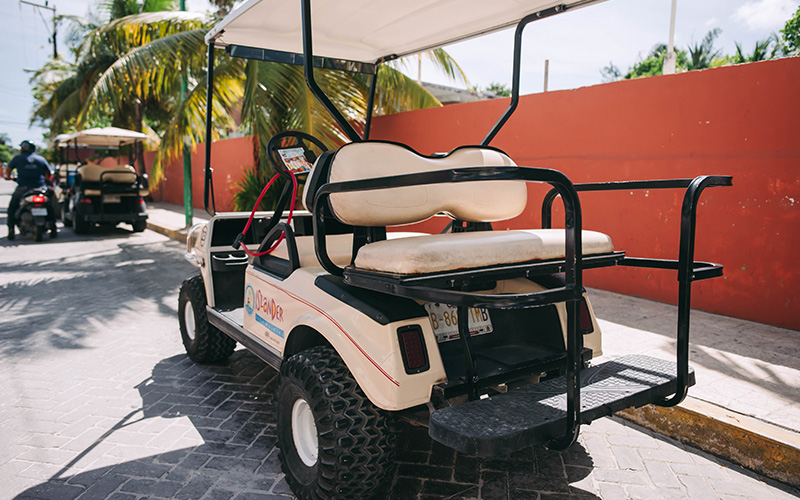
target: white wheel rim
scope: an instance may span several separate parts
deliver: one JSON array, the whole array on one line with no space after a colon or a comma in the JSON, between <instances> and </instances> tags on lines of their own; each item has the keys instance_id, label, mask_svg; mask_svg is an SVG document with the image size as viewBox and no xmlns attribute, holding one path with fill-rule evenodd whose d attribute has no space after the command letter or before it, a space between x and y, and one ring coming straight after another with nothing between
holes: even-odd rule
<instances>
[{"instance_id":1,"label":"white wheel rim","mask_svg":"<svg viewBox=\"0 0 800 500\"><path fill-rule=\"evenodd\" d=\"M317 431L313 414L308 404L304 399L301 398L296 400L293 406L291 419L292 427L292 434L295 447L299 457L306 466L311 467L316 464L318 455L318 444Z\"/></svg>"},{"instance_id":2,"label":"white wheel rim","mask_svg":"<svg viewBox=\"0 0 800 500\"><path fill-rule=\"evenodd\" d=\"M190 340L194 341L195 337L195 330L196 328L194 312L191 302L187 301L184 310L184 317L186 328L186 334Z\"/></svg>"}]
</instances>

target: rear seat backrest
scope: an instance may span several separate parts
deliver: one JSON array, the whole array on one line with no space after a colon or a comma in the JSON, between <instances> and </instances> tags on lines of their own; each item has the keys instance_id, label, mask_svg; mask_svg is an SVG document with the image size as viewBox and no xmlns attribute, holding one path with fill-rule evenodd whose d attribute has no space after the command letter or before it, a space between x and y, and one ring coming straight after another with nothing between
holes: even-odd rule
<instances>
[{"instance_id":1,"label":"rear seat backrest","mask_svg":"<svg viewBox=\"0 0 800 500\"><path fill-rule=\"evenodd\" d=\"M524 181L478 181L401 187L330 195L330 204L336 218L346 224L357 226L384 226L410 224L424 220L440 212L444 212L459 220L474 222L489 222L513 218L522 213L527 203L527 191ZM460 148L443 157L425 157L399 144L379 142L348 143L337 151L330 166L329 182L339 182L477 166L515 166L514 162L505 154L492 148L473 147Z\"/></svg>"},{"instance_id":2,"label":"rear seat backrest","mask_svg":"<svg viewBox=\"0 0 800 500\"><path fill-rule=\"evenodd\" d=\"M121 183L130 184L137 181L137 175L135 169L129 165L121 165L110 167L103 167L97 164L90 163L82 166L77 170L84 182L100 182L102 177L103 182Z\"/></svg>"}]
</instances>

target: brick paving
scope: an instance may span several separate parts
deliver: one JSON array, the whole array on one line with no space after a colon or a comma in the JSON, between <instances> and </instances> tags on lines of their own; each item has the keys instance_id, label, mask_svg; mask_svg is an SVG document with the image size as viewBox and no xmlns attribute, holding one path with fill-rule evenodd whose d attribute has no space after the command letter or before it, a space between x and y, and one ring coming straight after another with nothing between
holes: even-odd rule
<instances>
[{"instance_id":1,"label":"brick paving","mask_svg":"<svg viewBox=\"0 0 800 500\"><path fill-rule=\"evenodd\" d=\"M197 366L185 357L177 329L177 289L193 268L182 260L182 246L148 231L138 236L119 230L76 238L67 233L54 242L9 244L4 238L4 220L0 220L0 405L0 499L101 499L130 500L150 498L248 500L292 498L277 462L273 392L277 374L252 355L240 348L225 365ZM800 497L800 492L617 419L605 419L584 427L579 443L565 452L552 452L537 446L506 457L485 460L462 455L430 441L424 428L400 424L397 474L383 497L394 499L652 499L787 499Z\"/></svg>"}]
</instances>

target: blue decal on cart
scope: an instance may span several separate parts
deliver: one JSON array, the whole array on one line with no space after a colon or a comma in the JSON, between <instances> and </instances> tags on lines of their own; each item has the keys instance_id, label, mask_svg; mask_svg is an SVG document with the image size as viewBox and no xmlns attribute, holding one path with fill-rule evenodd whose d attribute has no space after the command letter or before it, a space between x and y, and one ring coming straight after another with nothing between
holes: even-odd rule
<instances>
[{"instance_id":1,"label":"blue decal on cart","mask_svg":"<svg viewBox=\"0 0 800 500\"><path fill-rule=\"evenodd\" d=\"M276 326L269 322L258 314L255 315L257 322L265 327L270 331L278 336L282 338L284 337L284 331Z\"/></svg>"},{"instance_id":2,"label":"blue decal on cart","mask_svg":"<svg viewBox=\"0 0 800 500\"><path fill-rule=\"evenodd\" d=\"M252 315L253 311L254 311L255 295L253 287L249 284L246 288L245 297L245 309L248 315Z\"/></svg>"}]
</instances>

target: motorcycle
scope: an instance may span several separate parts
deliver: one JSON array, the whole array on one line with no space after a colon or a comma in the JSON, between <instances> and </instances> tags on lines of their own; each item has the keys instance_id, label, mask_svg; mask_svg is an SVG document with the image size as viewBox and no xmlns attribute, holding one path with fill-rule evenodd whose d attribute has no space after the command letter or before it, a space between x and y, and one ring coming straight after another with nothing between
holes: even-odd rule
<instances>
[{"instance_id":1,"label":"motorcycle","mask_svg":"<svg viewBox=\"0 0 800 500\"><path fill-rule=\"evenodd\" d=\"M50 233L51 238L57 237L57 231L55 225L55 220L51 202L48 195L48 189L45 187L31 189L24 194L19 207L16 213L16 224L21 235L32 234L37 242L42 241L43 237L49 226L51 230Z\"/></svg>"}]
</instances>

